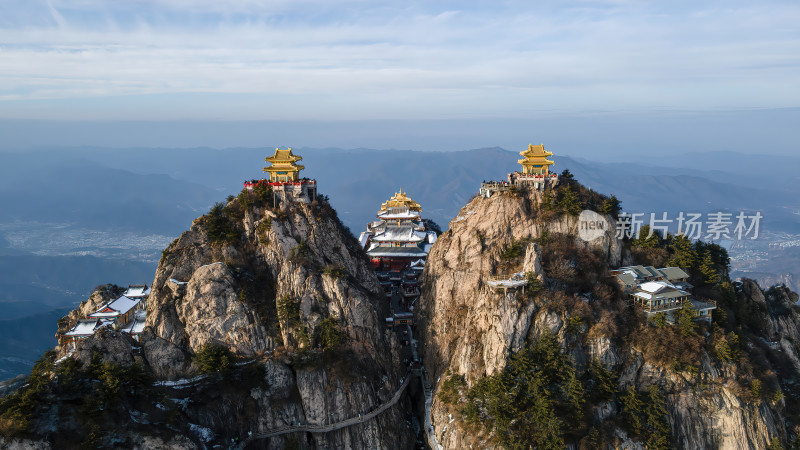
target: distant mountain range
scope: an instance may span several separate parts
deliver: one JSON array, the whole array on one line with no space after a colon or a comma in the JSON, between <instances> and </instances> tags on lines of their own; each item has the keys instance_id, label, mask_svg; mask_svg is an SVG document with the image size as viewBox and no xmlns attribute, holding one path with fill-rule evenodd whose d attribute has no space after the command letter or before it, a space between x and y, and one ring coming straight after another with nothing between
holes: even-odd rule
<instances>
[{"instance_id":1,"label":"distant mountain range","mask_svg":"<svg viewBox=\"0 0 800 450\"><path fill-rule=\"evenodd\" d=\"M12 227L25 229L27 223L36 223L38 227L72 227L116 233L157 234L168 241L188 228L192 220L229 195L240 192L243 180L263 177L264 159L275 147L223 149L85 148L40 150L21 153L0 153L0 311L0 317L11 322L0 322L0 378L30 363L53 339L54 320L65 306L81 301L95 285L110 282L125 284L152 280L155 262L129 262L136 250L123 247L107 251L114 259L83 256L99 246L114 247L114 243L94 241L90 235L73 249L76 256L57 256L45 243L9 241L3 233ZM627 212L694 212L760 210L764 216L763 230L800 234L800 201L795 191L800 175L800 158L718 152L693 154L634 154L630 158L611 160L597 154L599 162L559 155L557 148L546 147L556 153L554 171L570 170L580 182L604 194L616 194ZM484 180L505 179L507 172L517 169L518 153L497 147L453 152L425 152L404 150L336 149L294 149L303 157L304 175L318 179L321 193L327 195L345 223L356 235L374 216L381 203L401 189L423 205L423 216L434 220L444 229ZM29 324L34 337L14 341L13 330L21 323ZM781 271L764 275L763 280L786 278Z\"/></svg>"},{"instance_id":2,"label":"distant mountain range","mask_svg":"<svg viewBox=\"0 0 800 450\"><path fill-rule=\"evenodd\" d=\"M241 189L242 180L262 177L263 159L273 148L223 149L65 149L14 154L0 153L5 180L0 183L0 196L7 206L0 214L0 223L10 220L75 221L88 226L178 234L201 211ZM581 182L602 193L615 194L630 212L749 210L761 210L773 229L785 231L800 230L797 213L800 203L792 189L800 179L800 158L719 152L694 154L652 155L645 152L628 160L599 162L554 155L556 172L569 169ZM424 214L445 227L465 201L476 192L481 179L504 179L506 173L517 168L518 153L497 148L449 152L422 152L405 150L335 149L304 149L295 150L304 157L305 175L319 179L321 192L330 196L346 225L357 232L372 218L379 204L401 188L422 204ZM19 185L29 186L34 176L40 189L19 191Z\"/></svg>"}]
</instances>

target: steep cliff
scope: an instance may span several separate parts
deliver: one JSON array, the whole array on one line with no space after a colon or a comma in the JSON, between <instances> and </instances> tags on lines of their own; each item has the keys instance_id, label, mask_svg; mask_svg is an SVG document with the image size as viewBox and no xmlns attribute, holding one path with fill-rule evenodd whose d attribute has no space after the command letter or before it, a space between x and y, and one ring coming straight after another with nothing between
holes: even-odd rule
<instances>
[{"instance_id":1,"label":"steep cliff","mask_svg":"<svg viewBox=\"0 0 800 450\"><path fill-rule=\"evenodd\" d=\"M386 313L381 288L357 242L340 223L335 212L322 197L311 203L285 202L274 208L269 192L244 192L200 218L163 252L147 304L147 326L139 341L109 329L80 342L74 354L54 364L55 355L44 358L37 373L36 403L21 401L13 422L4 424L6 434L47 438L36 445L74 446L78 444L117 447L174 446L178 448L202 448L230 443L289 425L319 425L345 421L375 409L391 399L405 374L396 340L381 322ZM406 397L374 419L326 433L294 433L258 440L258 448L410 448L415 440ZM64 319L63 327L102 302L100 293Z\"/></svg>"},{"instance_id":2,"label":"steep cliff","mask_svg":"<svg viewBox=\"0 0 800 450\"><path fill-rule=\"evenodd\" d=\"M789 440L796 407L787 405L800 372L797 365L798 308L791 305L798 297L778 288L764 293L750 281L732 287L727 283L702 288L720 293L719 313L713 326L649 325L643 314L627 303L608 276L608 268L631 262L628 242L616 239L613 225L589 243L578 237L578 217L557 211L541 191L522 191L475 198L463 208L431 251L423 277L423 290L418 311L425 363L435 385L431 416L438 442L444 449L533 446L555 448L572 443L583 448L599 448L610 445L631 448L729 448L754 449ZM530 282L525 289L496 287L490 282L516 272L525 273Z\"/></svg>"},{"instance_id":3,"label":"steep cliff","mask_svg":"<svg viewBox=\"0 0 800 450\"><path fill-rule=\"evenodd\" d=\"M402 374L397 345L379 319L386 314L378 281L352 236L348 235L327 202L283 203L280 209L255 206L247 209L239 199L230 202L222 213L231 217L240 233L239 241L210 242L205 218L195 222L191 229L167 248L157 270L148 307L148 325L153 335L143 343L144 353L155 373L162 377L189 376L192 372L190 356L211 342L224 345L246 358L267 358L268 389L251 391L252 433L262 432L290 423L320 424L351 418L376 407L392 395ZM409 444L398 435L412 436L398 407L368 425L351 427L332 433L311 435L317 447L401 448ZM346 344L334 350L320 351L319 327L327 318L343 334ZM229 429L235 425L223 413L211 429Z\"/></svg>"}]
</instances>

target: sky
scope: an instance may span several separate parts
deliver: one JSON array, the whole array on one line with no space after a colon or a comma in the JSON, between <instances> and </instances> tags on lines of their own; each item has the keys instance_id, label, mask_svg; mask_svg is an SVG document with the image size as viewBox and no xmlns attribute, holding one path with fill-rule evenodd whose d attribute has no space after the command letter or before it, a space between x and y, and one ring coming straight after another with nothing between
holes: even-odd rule
<instances>
[{"instance_id":1,"label":"sky","mask_svg":"<svg viewBox=\"0 0 800 450\"><path fill-rule=\"evenodd\" d=\"M13 133L16 121L150 122L299 121L321 123L340 121L388 121L394 123L393 134L402 135L403 121L534 121L594 117L669 117L702 113L714 115L735 111L785 111L800 107L800 3L793 1L646 1L624 0L471 2L467 1L193 0L2 0L0 19L0 118ZM89 132L67 143L94 143ZM230 145L247 145L229 130ZM404 149L402 138L386 142ZM130 145L151 145L130 137ZM186 132L185 145L195 145ZM25 141L20 133L12 139Z\"/></svg>"}]
</instances>

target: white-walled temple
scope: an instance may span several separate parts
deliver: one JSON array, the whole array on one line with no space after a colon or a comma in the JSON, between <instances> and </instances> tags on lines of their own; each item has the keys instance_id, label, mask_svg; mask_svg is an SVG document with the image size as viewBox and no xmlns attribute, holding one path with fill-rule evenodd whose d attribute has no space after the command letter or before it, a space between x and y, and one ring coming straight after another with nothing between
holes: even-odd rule
<instances>
[{"instance_id":1,"label":"white-walled temple","mask_svg":"<svg viewBox=\"0 0 800 450\"><path fill-rule=\"evenodd\" d=\"M420 294L417 280L424 268L426 257L437 237L435 232L426 230L424 223L420 215L422 209L418 204L401 191L396 193L387 201L382 204L375 221L369 223L366 230L360 234L359 240L361 245L366 251L372 262L385 293L389 297L396 295L407 307L412 304Z\"/></svg>"},{"instance_id":2,"label":"white-walled temple","mask_svg":"<svg viewBox=\"0 0 800 450\"><path fill-rule=\"evenodd\" d=\"M424 261L432 245L437 237L435 232L426 230L420 215L421 209L420 205L401 191L382 204L377 216L377 220L369 223L366 231L362 232L359 239L361 244L378 270L395 271L410 269L412 264L420 260Z\"/></svg>"}]
</instances>

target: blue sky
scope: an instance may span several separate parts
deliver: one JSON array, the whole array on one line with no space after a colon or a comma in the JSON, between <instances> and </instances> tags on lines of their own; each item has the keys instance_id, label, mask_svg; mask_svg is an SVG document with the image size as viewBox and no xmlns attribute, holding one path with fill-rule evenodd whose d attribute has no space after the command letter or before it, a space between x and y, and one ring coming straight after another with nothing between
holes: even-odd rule
<instances>
[{"instance_id":1,"label":"blue sky","mask_svg":"<svg viewBox=\"0 0 800 450\"><path fill-rule=\"evenodd\" d=\"M166 0L4 0L0 17L0 119L137 120L318 120L536 118L612 112L715 111L800 107L800 4L795 1L637 1L627 0L567 2L344 1Z\"/></svg>"}]
</instances>

